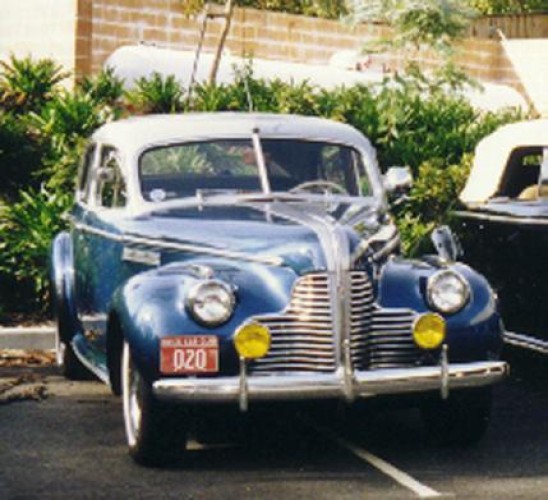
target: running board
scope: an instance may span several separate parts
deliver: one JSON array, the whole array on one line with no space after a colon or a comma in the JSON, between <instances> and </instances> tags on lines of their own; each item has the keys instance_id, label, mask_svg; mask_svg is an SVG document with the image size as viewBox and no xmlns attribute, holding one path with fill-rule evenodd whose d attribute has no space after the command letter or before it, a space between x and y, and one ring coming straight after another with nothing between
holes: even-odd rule
<instances>
[{"instance_id":1,"label":"running board","mask_svg":"<svg viewBox=\"0 0 548 500\"><path fill-rule=\"evenodd\" d=\"M548 354L548 341L541 340L537 338L513 332L505 332L503 338L505 343L514 346L527 349L543 354Z\"/></svg>"}]
</instances>

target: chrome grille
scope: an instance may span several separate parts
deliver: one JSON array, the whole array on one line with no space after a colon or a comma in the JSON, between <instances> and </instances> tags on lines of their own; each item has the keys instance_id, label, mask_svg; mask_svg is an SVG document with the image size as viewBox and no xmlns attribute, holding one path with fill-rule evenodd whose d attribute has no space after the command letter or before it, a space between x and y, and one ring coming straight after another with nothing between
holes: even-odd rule
<instances>
[{"instance_id":1,"label":"chrome grille","mask_svg":"<svg viewBox=\"0 0 548 500\"><path fill-rule=\"evenodd\" d=\"M414 365L418 360L420 353L413 340L411 330L416 316L413 311L405 309L378 309L374 311L371 321L371 328L367 337L367 362L369 369L390 368L400 368Z\"/></svg>"},{"instance_id":2,"label":"chrome grille","mask_svg":"<svg viewBox=\"0 0 548 500\"><path fill-rule=\"evenodd\" d=\"M298 279L294 287L290 303L284 312L274 315L258 316L253 319L268 327L272 335L272 343L270 351L266 357L255 361L249 369L254 372L302 371L331 372L335 370L335 357L329 289L329 279L327 274L310 274Z\"/></svg>"},{"instance_id":3,"label":"chrome grille","mask_svg":"<svg viewBox=\"0 0 548 500\"><path fill-rule=\"evenodd\" d=\"M333 372L337 366L335 341L333 330L329 288L329 278L327 274L309 274L298 279L295 284L289 305L283 312L269 315L257 316L251 319L268 327L272 335L272 346L267 356L250 364L249 370L253 373L272 373L292 371L313 372ZM417 357L417 351L411 338L411 327L414 320L414 314L411 310L395 309L380 309L374 303L374 292L367 273L360 271L349 272L350 304L350 341L352 361L355 369L362 370L368 369L407 366L414 363Z\"/></svg>"}]
</instances>

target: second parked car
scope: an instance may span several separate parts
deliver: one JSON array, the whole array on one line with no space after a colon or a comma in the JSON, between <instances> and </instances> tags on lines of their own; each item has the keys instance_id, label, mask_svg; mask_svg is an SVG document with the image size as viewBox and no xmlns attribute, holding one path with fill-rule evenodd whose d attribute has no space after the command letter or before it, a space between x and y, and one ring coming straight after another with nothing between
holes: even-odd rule
<instances>
[{"instance_id":1,"label":"second parked car","mask_svg":"<svg viewBox=\"0 0 548 500\"><path fill-rule=\"evenodd\" d=\"M500 300L500 307L506 327L505 340L510 344L548 355L548 261L546 257L548 250L548 119L540 119L506 125L481 141L476 150L473 167L465 188L460 197L464 207L458 214L468 236L464 242L465 258L484 273L496 289Z\"/></svg>"}]
</instances>

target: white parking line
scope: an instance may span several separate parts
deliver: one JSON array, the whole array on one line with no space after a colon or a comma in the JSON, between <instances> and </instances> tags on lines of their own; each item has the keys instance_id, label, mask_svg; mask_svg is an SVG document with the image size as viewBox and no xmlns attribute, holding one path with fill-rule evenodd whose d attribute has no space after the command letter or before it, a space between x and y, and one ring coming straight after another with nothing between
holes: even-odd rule
<instances>
[{"instance_id":1,"label":"white parking line","mask_svg":"<svg viewBox=\"0 0 548 500\"><path fill-rule=\"evenodd\" d=\"M395 481L413 492L420 498L432 498L442 496L442 494L416 480L408 474L398 469L384 460L336 434L330 429L320 425L310 420L306 419L305 421L320 433L340 446L350 451L359 458L365 461Z\"/></svg>"}]
</instances>

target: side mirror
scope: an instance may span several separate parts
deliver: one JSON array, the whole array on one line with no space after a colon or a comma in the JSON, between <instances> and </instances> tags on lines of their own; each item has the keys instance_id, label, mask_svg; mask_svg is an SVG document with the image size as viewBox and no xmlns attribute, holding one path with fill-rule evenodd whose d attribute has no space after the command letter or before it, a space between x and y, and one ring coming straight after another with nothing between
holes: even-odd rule
<instances>
[{"instance_id":1,"label":"side mirror","mask_svg":"<svg viewBox=\"0 0 548 500\"><path fill-rule=\"evenodd\" d=\"M444 261L449 262L453 262L463 255L462 248L457 238L448 226L439 226L434 229L431 235L432 242L440 258Z\"/></svg>"},{"instance_id":2,"label":"side mirror","mask_svg":"<svg viewBox=\"0 0 548 500\"><path fill-rule=\"evenodd\" d=\"M402 167L394 166L389 168L385 175L383 177L383 185L389 195L398 195L407 193L411 188L413 184L413 178L409 167Z\"/></svg>"}]
</instances>

